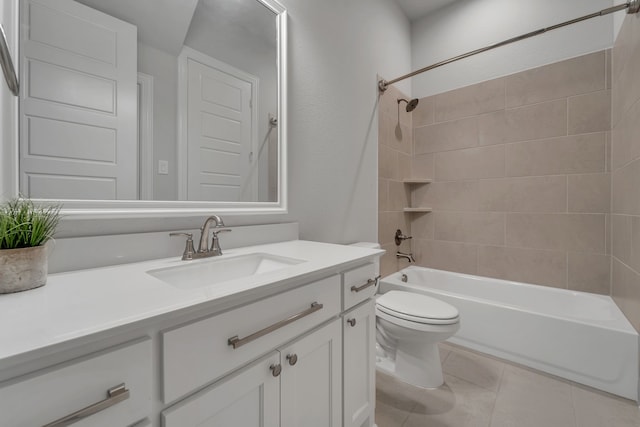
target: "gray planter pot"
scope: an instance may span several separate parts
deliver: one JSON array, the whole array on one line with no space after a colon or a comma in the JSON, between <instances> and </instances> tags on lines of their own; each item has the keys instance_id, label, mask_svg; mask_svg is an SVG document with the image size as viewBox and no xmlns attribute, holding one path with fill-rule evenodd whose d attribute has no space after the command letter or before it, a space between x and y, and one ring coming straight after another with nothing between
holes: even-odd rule
<instances>
[{"instance_id":1,"label":"gray planter pot","mask_svg":"<svg viewBox=\"0 0 640 427\"><path fill-rule=\"evenodd\" d=\"M0 294L17 292L35 288L42 286L46 283L47 275L47 252L46 245L37 246L37 247L14 249L0 249Z\"/></svg>"}]
</instances>

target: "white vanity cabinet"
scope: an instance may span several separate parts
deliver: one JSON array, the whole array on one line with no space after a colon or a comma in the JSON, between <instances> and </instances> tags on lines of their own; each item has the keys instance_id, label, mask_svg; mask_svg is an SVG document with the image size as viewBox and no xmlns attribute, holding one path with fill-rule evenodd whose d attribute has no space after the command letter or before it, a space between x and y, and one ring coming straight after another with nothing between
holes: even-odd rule
<instances>
[{"instance_id":1,"label":"white vanity cabinet","mask_svg":"<svg viewBox=\"0 0 640 427\"><path fill-rule=\"evenodd\" d=\"M368 427L373 425L375 409L375 301L370 299L344 314L342 318L343 336L343 359L344 409L343 427Z\"/></svg>"},{"instance_id":2,"label":"white vanity cabinet","mask_svg":"<svg viewBox=\"0 0 640 427\"><path fill-rule=\"evenodd\" d=\"M162 413L162 427L228 426L257 427L312 427L339 426L341 422L341 376L342 372L341 355L341 328L339 319L328 324L271 353L257 362L232 374L200 392L174 405Z\"/></svg>"},{"instance_id":3,"label":"white vanity cabinet","mask_svg":"<svg viewBox=\"0 0 640 427\"><path fill-rule=\"evenodd\" d=\"M233 292L224 287L224 296L207 297L214 289L190 292L169 288L143 272L158 268L158 262L70 273L35 292L16 296L16 303L28 297L30 313L46 313L50 328L58 333L71 324L64 313L74 307L74 338L24 353L14 349L22 344L8 328L0 331L6 345L0 351L14 356L0 358L0 427L69 426L65 419L79 419L72 425L92 427L218 427L372 427L374 412L374 339L375 317L373 299L377 286L372 252L309 242L284 242L281 256L291 257L301 252L304 257L321 260L294 268L290 276L283 275ZM80 294L88 301L97 294L103 298L79 315L77 299ZM87 289L97 275L108 276L103 287ZM112 312L118 311L117 320L137 317L138 321L123 321L114 327ZM36 340L43 329L25 324ZM104 319L101 330L91 326L94 318ZM69 301L69 306L51 307L53 301ZM169 308L165 310L154 298L163 298ZM146 304L144 316L137 312ZM0 299L0 321L4 301ZM14 307L5 302L5 309Z\"/></svg>"},{"instance_id":4,"label":"white vanity cabinet","mask_svg":"<svg viewBox=\"0 0 640 427\"><path fill-rule=\"evenodd\" d=\"M0 385L0 425L9 427L32 427L36 426L59 427L69 425L68 421L75 420L74 426L108 427L132 425L151 415L152 385L152 371L150 361L152 357L151 340L143 340L101 353L78 359L5 382Z\"/></svg>"},{"instance_id":5,"label":"white vanity cabinet","mask_svg":"<svg viewBox=\"0 0 640 427\"><path fill-rule=\"evenodd\" d=\"M376 264L369 263L362 266L343 272L343 312L342 317L343 339L343 427L369 427L374 425L375 403L375 303L373 299L377 290L378 281Z\"/></svg>"}]
</instances>

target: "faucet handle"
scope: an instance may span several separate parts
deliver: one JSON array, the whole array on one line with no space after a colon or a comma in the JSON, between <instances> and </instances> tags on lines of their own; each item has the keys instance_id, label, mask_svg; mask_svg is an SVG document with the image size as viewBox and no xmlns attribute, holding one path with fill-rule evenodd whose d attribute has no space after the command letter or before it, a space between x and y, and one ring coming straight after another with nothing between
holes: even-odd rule
<instances>
[{"instance_id":1,"label":"faucet handle","mask_svg":"<svg viewBox=\"0 0 640 427\"><path fill-rule=\"evenodd\" d=\"M193 241L193 234L191 233L173 232L169 234L171 237L178 236L186 236L187 238L184 252L183 253L182 260L192 260L195 252Z\"/></svg>"},{"instance_id":2,"label":"faucet handle","mask_svg":"<svg viewBox=\"0 0 640 427\"><path fill-rule=\"evenodd\" d=\"M212 231L212 240L211 247L210 251L214 253L214 255L222 255L222 250L219 244L219 241L218 234L222 232L230 232L233 230L222 228L224 229L219 229L216 231Z\"/></svg>"}]
</instances>

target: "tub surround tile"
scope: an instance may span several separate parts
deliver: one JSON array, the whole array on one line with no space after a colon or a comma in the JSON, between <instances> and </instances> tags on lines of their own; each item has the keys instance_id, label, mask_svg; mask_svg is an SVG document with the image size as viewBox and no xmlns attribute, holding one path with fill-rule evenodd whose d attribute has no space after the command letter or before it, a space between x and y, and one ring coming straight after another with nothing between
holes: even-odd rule
<instances>
[{"instance_id":1,"label":"tub surround tile","mask_svg":"<svg viewBox=\"0 0 640 427\"><path fill-rule=\"evenodd\" d=\"M505 110L478 116L478 130L479 134L478 141L481 146L548 138L567 135L567 99L562 99L518 108Z\"/></svg>"},{"instance_id":2,"label":"tub surround tile","mask_svg":"<svg viewBox=\"0 0 640 427\"><path fill-rule=\"evenodd\" d=\"M567 257L564 251L553 251L490 246L479 246L478 251L478 275L554 287L567 288Z\"/></svg>"},{"instance_id":3,"label":"tub surround tile","mask_svg":"<svg viewBox=\"0 0 640 427\"><path fill-rule=\"evenodd\" d=\"M434 212L433 214L435 225L435 239L439 240L494 245L504 245L505 241L505 214L501 213L439 212Z\"/></svg>"},{"instance_id":4,"label":"tub surround tile","mask_svg":"<svg viewBox=\"0 0 640 427\"><path fill-rule=\"evenodd\" d=\"M393 179L398 180L400 175L398 168L398 153L394 150L385 145L379 144L378 149L378 162L379 178Z\"/></svg>"},{"instance_id":5,"label":"tub surround tile","mask_svg":"<svg viewBox=\"0 0 640 427\"><path fill-rule=\"evenodd\" d=\"M394 211L402 211L406 207L410 206L410 193L409 189L407 185L400 181L394 181L392 180L388 182L389 188L389 210Z\"/></svg>"},{"instance_id":6,"label":"tub surround tile","mask_svg":"<svg viewBox=\"0 0 640 427\"><path fill-rule=\"evenodd\" d=\"M435 121L434 116L435 112L434 108L435 106L434 97L428 97L420 98L418 105L412 114L412 123L414 128L420 127L433 124Z\"/></svg>"},{"instance_id":7,"label":"tub surround tile","mask_svg":"<svg viewBox=\"0 0 640 427\"><path fill-rule=\"evenodd\" d=\"M399 119L402 141L394 133L398 123L396 99L402 95L397 89L380 103L381 143L392 151L380 150L380 178L384 180L379 194L380 208L398 213L394 215L380 215L382 240L389 244L388 228L409 221L413 240L407 244L424 266L558 287L605 293L611 282L607 277L607 256L613 249L615 237L613 219L608 216L617 206L622 208L617 213L640 215L640 192L628 195L640 178L640 147L633 138L640 133L640 101L635 116L622 121L612 134L611 129L616 90L613 86L621 84L612 71L622 50L602 51L420 99L418 106L410 116ZM434 180L428 185L405 185L410 194L408 206L433 208L431 213L400 215L399 210L406 196L399 181L409 178ZM406 124L412 125L412 152L406 144ZM629 67L636 63L633 58L637 49L633 48L627 53ZM628 168L617 170L614 178L611 171L623 161ZM618 74L635 83L621 66ZM631 158L638 158L638 168L630 162ZM640 31L626 30L631 38ZM631 246L625 259L631 263Z\"/></svg>"},{"instance_id":8,"label":"tub surround tile","mask_svg":"<svg viewBox=\"0 0 640 427\"><path fill-rule=\"evenodd\" d=\"M614 214L611 216L612 228L612 255L624 263L631 264L632 221L632 217L625 215L620 215Z\"/></svg>"},{"instance_id":9,"label":"tub surround tile","mask_svg":"<svg viewBox=\"0 0 640 427\"><path fill-rule=\"evenodd\" d=\"M596 132L603 132L611 129L611 90L601 90L603 91L594 92L569 98L568 101L568 131L569 135Z\"/></svg>"},{"instance_id":10,"label":"tub surround tile","mask_svg":"<svg viewBox=\"0 0 640 427\"><path fill-rule=\"evenodd\" d=\"M489 180L479 180L478 185L478 207L479 211L514 212L566 212L567 200L567 181L565 176L547 176L541 177L512 178Z\"/></svg>"},{"instance_id":11,"label":"tub surround tile","mask_svg":"<svg viewBox=\"0 0 640 427\"><path fill-rule=\"evenodd\" d=\"M453 242L449 242L434 240L416 239L415 236L412 243L417 265L443 270L472 274L477 274L477 246L472 244Z\"/></svg>"},{"instance_id":12,"label":"tub surround tile","mask_svg":"<svg viewBox=\"0 0 640 427\"><path fill-rule=\"evenodd\" d=\"M606 213L610 212L611 189L611 178L609 173L601 173L598 174L572 175L568 176L568 211L580 213Z\"/></svg>"},{"instance_id":13,"label":"tub surround tile","mask_svg":"<svg viewBox=\"0 0 640 427\"><path fill-rule=\"evenodd\" d=\"M380 260L380 274L384 277L388 275L396 272L402 268L404 268L404 265L401 265L399 260L395 257L396 252L396 248L395 243L388 243L380 247L387 252L383 255Z\"/></svg>"},{"instance_id":14,"label":"tub surround tile","mask_svg":"<svg viewBox=\"0 0 640 427\"><path fill-rule=\"evenodd\" d=\"M412 178L419 179L433 179L435 175L435 154L422 154L412 156L411 162Z\"/></svg>"},{"instance_id":15,"label":"tub surround tile","mask_svg":"<svg viewBox=\"0 0 640 427\"><path fill-rule=\"evenodd\" d=\"M617 170L612 173L612 212L617 214L640 215L640 191L638 191L638 183L640 183L640 158Z\"/></svg>"},{"instance_id":16,"label":"tub surround tile","mask_svg":"<svg viewBox=\"0 0 640 427\"><path fill-rule=\"evenodd\" d=\"M595 91L605 89L606 82L605 73L606 60L605 51L601 51L529 70L515 74L506 78L506 104L508 108L562 98Z\"/></svg>"},{"instance_id":17,"label":"tub surround tile","mask_svg":"<svg viewBox=\"0 0 640 427\"><path fill-rule=\"evenodd\" d=\"M525 142L506 145L506 176L532 176L566 174L578 174L598 172L605 172L606 164L605 160L606 150L606 133L597 133Z\"/></svg>"},{"instance_id":18,"label":"tub surround tile","mask_svg":"<svg viewBox=\"0 0 640 427\"><path fill-rule=\"evenodd\" d=\"M412 236L418 236L423 239L429 239L433 240L435 236L435 215L432 213L420 213L418 214L413 214L411 218L411 227L410 231Z\"/></svg>"},{"instance_id":19,"label":"tub surround tile","mask_svg":"<svg viewBox=\"0 0 640 427\"><path fill-rule=\"evenodd\" d=\"M487 178L496 178L505 176L505 147L501 145L495 146L479 148L472 148L453 151L442 152L435 154L435 178L439 181L454 181Z\"/></svg>"},{"instance_id":20,"label":"tub surround tile","mask_svg":"<svg viewBox=\"0 0 640 427\"><path fill-rule=\"evenodd\" d=\"M530 427L560 427L575 426L575 419L570 384L551 378L543 376L527 370L507 365L504 371L502 380L496 400L491 423L491 427L505 427L509 426Z\"/></svg>"},{"instance_id":21,"label":"tub surround tile","mask_svg":"<svg viewBox=\"0 0 640 427\"><path fill-rule=\"evenodd\" d=\"M389 206L389 180L385 179L380 179L379 177L378 184L378 211L386 211L390 210L388 206Z\"/></svg>"},{"instance_id":22,"label":"tub surround tile","mask_svg":"<svg viewBox=\"0 0 640 427\"><path fill-rule=\"evenodd\" d=\"M611 133L611 156L612 168L617 169L636 159L640 158L640 144L637 139L640 134L640 120L637 119L640 117L640 102L636 102L631 108L628 114L625 115L613 129Z\"/></svg>"},{"instance_id":23,"label":"tub surround tile","mask_svg":"<svg viewBox=\"0 0 640 427\"><path fill-rule=\"evenodd\" d=\"M554 250L577 251L605 254L605 214L544 214L514 213L506 216L506 245L511 247Z\"/></svg>"},{"instance_id":24,"label":"tub surround tile","mask_svg":"<svg viewBox=\"0 0 640 427\"><path fill-rule=\"evenodd\" d=\"M611 260L610 256L603 254L580 253L568 252L568 289L578 291L587 292L605 295L610 295L610 268Z\"/></svg>"},{"instance_id":25,"label":"tub surround tile","mask_svg":"<svg viewBox=\"0 0 640 427\"><path fill-rule=\"evenodd\" d=\"M477 211L478 205L478 182L474 181L463 181L455 182L452 181L448 182L436 182L418 187L412 192L412 206L426 206L443 210L468 211Z\"/></svg>"},{"instance_id":26,"label":"tub surround tile","mask_svg":"<svg viewBox=\"0 0 640 427\"><path fill-rule=\"evenodd\" d=\"M465 87L434 96L435 102L435 122L447 121L505 109L505 83L504 79L496 79Z\"/></svg>"},{"instance_id":27,"label":"tub surround tile","mask_svg":"<svg viewBox=\"0 0 640 427\"><path fill-rule=\"evenodd\" d=\"M628 319L631 324L636 330L640 330L640 275L614 257L612 263L612 295L614 300Z\"/></svg>"},{"instance_id":28,"label":"tub surround tile","mask_svg":"<svg viewBox=\"0 0 640 427\"><path fill-rule=\"evenodd\" d=\"M631 225L631 251L630 255L629 266L635 270L636 272L640 271L640 216L634 216L630 217Z\"/></svg>"},{"instance_id":29,"label":"tub surround tile","mask_svg":"<svg viewBox=\"0 0 640 427\"><path fill-rule=\"evenodd\" d=\"M472 117L453 121L439 123L432 125L420 127L414 129L414 142L415 154L431 153L466 148L474 147L478 145L478 125L476 117Z\"/></svg>"}]
</instances>

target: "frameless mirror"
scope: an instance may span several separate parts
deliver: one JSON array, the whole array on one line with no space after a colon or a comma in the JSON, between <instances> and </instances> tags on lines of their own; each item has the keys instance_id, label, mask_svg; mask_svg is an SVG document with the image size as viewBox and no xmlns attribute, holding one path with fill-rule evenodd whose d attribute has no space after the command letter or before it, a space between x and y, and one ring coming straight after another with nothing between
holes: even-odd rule
<instances>
[{"instance_id":1,"label":"frameless mirror","mask_svg":"<svg viewBox=\"0 0 640 427\"><path fill-rule=\"evenodd\" d=\"M20 2L21 93L20 98L19 187L22 194L31 198L64 201L65 207L107 207L118 201L118 209L141 207L140 203L122 201L164 201L144 204L145 208L154 207L176 208L190 206L206 208L208 204L169 203L165 201L214 202L223 207L274 206L282 202L285 141L283 127L284 40L285 10L273 0L26 0Z\"/></svg>"}]
</instances>

